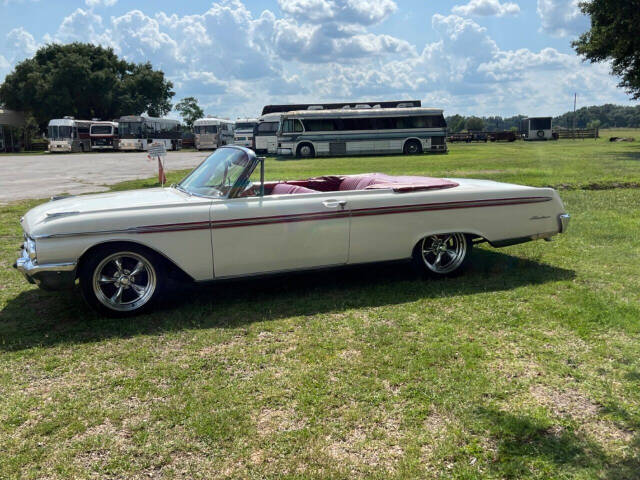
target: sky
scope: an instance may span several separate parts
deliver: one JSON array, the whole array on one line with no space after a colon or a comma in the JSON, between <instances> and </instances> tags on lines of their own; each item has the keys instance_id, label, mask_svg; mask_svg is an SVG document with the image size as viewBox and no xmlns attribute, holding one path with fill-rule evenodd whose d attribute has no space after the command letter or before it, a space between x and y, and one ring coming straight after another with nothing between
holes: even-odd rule
<instances>
[{"instance_id":1,"label":"sky","mask_svg":"<svg viewBox=\"0 0 640 480\"><path fill-rule=\"evenodd\" d=\"M232 118L258 115L264 104L411 99L421 99L424 106L443 108L446 115L556 115L572 109L574 92L578 93L578 107L611 103L627 105L634 104L609 73L609 65L584 63L571 48L571 41L589 28L589 21L577 9L578 0L223 0L212 1L140 0L0 0L0 82L20 62L46 43L90 42L113 48L120 55L133 63L149 61L174 83L174 103L185 96L195 96L207 114Z\"/></svg>"}]
</instances>

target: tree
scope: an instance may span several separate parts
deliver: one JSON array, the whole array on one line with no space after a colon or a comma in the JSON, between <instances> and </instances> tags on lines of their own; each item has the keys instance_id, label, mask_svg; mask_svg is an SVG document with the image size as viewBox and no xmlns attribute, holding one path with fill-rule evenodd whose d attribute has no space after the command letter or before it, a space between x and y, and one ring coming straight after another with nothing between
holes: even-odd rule
<instances>
[{"instance_id":1,"label":"tree","mask_svg":"<svg viewBox=\"0 0 640 480\"><path fill-rule=\"evenodd\" d=\"M450 132L457 133L461 131L464 127L465 121L465 117L458 114L446 118L448 129Z\"/></svg>"},{"instance_id":2,"label":"tree","mask_svg":"<svg viewBox=\"0 0 640 480\"><path fill-rule=\"evenodd\" d=\"M590 16L591 22L591 27L589 31L581 35L572 45L578 54L592 62L598 62L611 61L613 74L621 78L620 86L625 88L634 99L640 99L640 0L589 0L580 3L580 8L583 13Z\"/></svg>"},{"instance_id":3,"label":"tree","mask_svg":"<svg viewBox=\"0 0 640 480\"><path fill-rule=\"evenodd\" d=\"M204 111L199 107L197 99L194 97L186 97L176 104L175 108L180 114L185 124L192 129L194 121L199 119L204 116Z\"/></svg>"},{"instance_id":4,"label":"tree","mask_svg":"<svg viewBox=\"0 0 640 480\"><path fill-rule=\"evenodd\" d=\"M466 119L465 128L469 131L480 131L484 129L484 120L480 118L476 117L470 117Z\"/></svg>"},{"instance_id":5,"label":"tree","mask_svg":"<svg viewBox=\"0 0 640 480\"><path fill-rule=\"evenodd\" d=\"M174 94L172 82L166 80L162 71L154 70L150 63L136 64L120 59L112 49L84 43L74 43L66 45L50 44L39 49L34 56L19 63L0 86L0 103L4 103L7 108L24 111L33 115L40 128L44 129L51 118L60 118L67 115L88 119L94 118L111 119L126 115L138 115L146 112L153 116L161 116L172 110L170 101Z\"/></svg>"}]
</instances>

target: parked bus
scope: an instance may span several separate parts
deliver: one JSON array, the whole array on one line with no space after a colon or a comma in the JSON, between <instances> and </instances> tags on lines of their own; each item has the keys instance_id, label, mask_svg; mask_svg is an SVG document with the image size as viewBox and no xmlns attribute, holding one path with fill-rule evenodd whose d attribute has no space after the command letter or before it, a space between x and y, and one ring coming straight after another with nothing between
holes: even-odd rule
<instances>
[{"instance_id":1,"label":"parked bus","mask_svg":"<svg viewBox=\"0 0 640 480\"><path fill-rule=\"evenodd\" d=\"M233 143L236 145L242 146L250 148L254 148L254 139L253 135L254 129L258 122L258 120L253 118L245 118L236 120L234 130L234 139Z\"/></svg>"},{"instance_id":2,"label":"parked bus","mask_svg":"<svg viewBox=\"0 0 640 480\"><path fill-rule=\"evenodd\" d=\"M118 122L106 121L96 121L91 123L90 129L91 149L94 150L117 150L119 141Z\"/></svg>"},{"instance_id":3,"label":"parked bus","mask_svg":"<svg viewBox=\"0 0 640 480\"><path fill-rule=\"evenodd\" d=\"M421 108L359 109L349 109L287 112L282 115L278 136L278 154L311 157L323 155L387 154L397 153L414 154L426 152L446 152L446 123L442 110L438 109Z\"/></svg>"},{"instance_id":4,"label":"parked bus","mask_svg":"<svg viewBox=\"0 0 640 480\"><path fill-rule=\"evenodd\" d=\"M195 147L197 150L210 149L215 149L221 146L233 143L234 139L234 122L229 120L210 117L196 120L193 125L193 129L195 136Z\"/></svg>"},{"instance_id":5,"label":"parked bus","mask_svg":"<svg viewBox=\"0 0 640 480\"><path fill-rule=\"evenodd\" d=\"M258 123L254 129L254 141L256 153L263 154L267 153L272 154L277 154L277 133L282 113L272 113L261 116L258 120Z\"/></svg>"},{"instance_id":6,"label":"parked bus","mask_svg":"<svg viewBox=\"0 0 640 480\"><path fill-rule=\"evenodd\" d=\"M48 125L48 138L49 142L48 149L50 153L61 152L89 152L91 148L90 135L90 129L91 121L80 120L76 120L72 117L67 117L60 119L51 119Z\"/></svg>"},{"instance_id":7,"label":"parked bus","mask_svg":"<svg viewBox=\"0 0 640 480\"><path fill-rule=\"evenodd\" d=\"M166 150L179 150L182 146L182 134L180 122L176 120L170 119L139 116L123 116L118 120L119 128L119 150L133 150L146 151L152 143L164 143Z\"/></svg>"},{"instance_id":8,"label":"parked bus","mask_svg":"<svg viewBox=\"0 0 640 480\"><path fill-rule=\"evenodd\" d=\"M299 104L277 105L267 105L263 107L262 116L272 113L281 113L293 111L308 110L331 110L338 109L383 108L403 108L422 107L421 100L399 100L397 101L367 101L349 102L327 103Z\"/></svg>"}]
</instances>

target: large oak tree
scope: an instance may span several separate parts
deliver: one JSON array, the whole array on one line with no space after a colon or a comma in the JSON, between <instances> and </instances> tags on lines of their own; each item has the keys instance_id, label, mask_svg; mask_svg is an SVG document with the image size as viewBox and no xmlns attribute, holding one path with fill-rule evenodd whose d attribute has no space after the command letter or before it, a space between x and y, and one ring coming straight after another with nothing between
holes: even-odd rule
<instances>
[{"instance_id":1,"label":"large oak tree","mask_svg":"<svg viewBox=\"0 0 640 480\"><path fill-rule=\"evenodd\" d=\"M24 111L32 114L43 129L51 118L60 118L67 115L85 119L97 118L104 119L115 119L123 115L148 113L153 116L162 116L171 110L170 100L174 94L172 82L166 80L163 71L154 70L150 63L134 64L119 58L112 49L84 43L74 43L66 45L52 44L40 48L33 57L19 63L0 86L0 103L11 109Z\"/></svg>"},{"instance_id":2,"label":"large oak tree","mask_svg":"<svg viewBox=\"0 0 640 480\"><path fill-rule=\"evenodd\" d=\"M579 3L583 13L591 17L591 29L572 43L578 54L593 62L611 61L613 74L622 78L620 86L624 88L636 99L640 99L640 0L592 0Z\"/></svg>"}]
</instances>

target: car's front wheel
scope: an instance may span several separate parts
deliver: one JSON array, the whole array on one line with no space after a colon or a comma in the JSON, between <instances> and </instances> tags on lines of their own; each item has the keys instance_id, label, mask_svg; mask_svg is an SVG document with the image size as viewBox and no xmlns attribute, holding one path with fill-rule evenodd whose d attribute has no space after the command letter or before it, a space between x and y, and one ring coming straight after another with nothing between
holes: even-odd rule
<instances>
[{"instance_id":1,"label":"car's front wheel","mask_svg":"<svg viewBox=\"0 0 640 480\"><path fill-rule=\"evenodd\" d=\"M154 253L144 248L133 245L114 245L103 247L91 252L89 257L80 265L79 278L81 290L84 298L89 305L99 312L111 316L127 316L137 314L150 308L156 300L160 298L166 277L162 260Z\"/></svg>"},{"instance_id":2,"label":"car's front wheel","mask_svg":"<svg viewBox=\"0 0 640 480\"><path fill-rule=\"evenodd\" d=\"M431 277L438 277L453 276L462 272L469 264L473 245L471 237L463 233L448 233L446 234L432 235L424 238L417 244L414 250L414 262L421 272Z\"/></svg>"}]
</instances>

